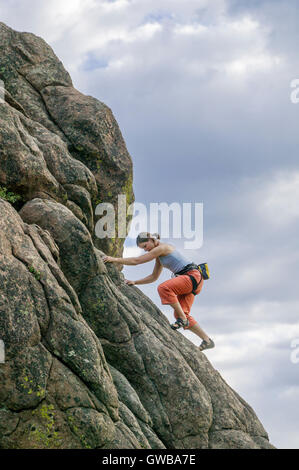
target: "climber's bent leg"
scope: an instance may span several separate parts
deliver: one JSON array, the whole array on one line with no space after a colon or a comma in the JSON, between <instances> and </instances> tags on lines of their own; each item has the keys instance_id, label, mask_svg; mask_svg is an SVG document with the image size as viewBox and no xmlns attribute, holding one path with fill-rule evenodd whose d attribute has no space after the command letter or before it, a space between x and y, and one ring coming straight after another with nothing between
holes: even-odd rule
<instances>
[{"instance_id":1,"label":"climber's bent leg","mask_svg":"<svg viewBox=\"0 0 299 470\"><path fill-rule=\"evenodd\" d=\"M190 311L194 300L194 296L191 292L192 288L192 283L189 276L180 276L175 278L165 281L158 286L158 292L161 299L161 303L165 305L170 305L174 310L174 315L177 320L179 318L185 321L186 317L189 321L189 325L184 327L184 329L188 329L196 324L196 321L190 315Z\"/></svg>"},{"instance_id":2,"label":"climber's bent leg","mask_svg":"<svg viewBox=\"0 0 299 470\"><path fill-rule=\"evenodd\" d=\"M209 338L207 334L202 329L196 321L195 324L191 326L189 326L189 329L198 336L202 339L208 342L209 342Z\"/></svg>"},{"instance_id":3,"label":"climber's bent leg","mask_svg":"<svg viewBox=\"0 0 299 470\"><path fill-rule=\"evenodd\" d=\"M196 325L197 322L196 321L188 312L184 312L185 316L185 318L187 318L189 322L188 326L185 326L184 329L189 329L195 325ZM176 319L180 318L182 318L178 316L174 310L174 315ZM181 306L182 308L182 305Z\"/></svg>"},{"instance_id":4,"label":"climber's bent leg","mask_svg":"<svg viewBox=\"0 0 299 470\"><path fill-rule=\"evenodd\" d=\"M174 315L176 319L180 319L185 322L186 322L186 316L184 312L178 299L177 292L178 294L177 290L171 281L166 281L160 284L157 289L163 305L170 305L174 310Z\"/></svg>"},{"instance_id":5,"label":"climber's bent leg","mask_svg":"<svg viewBox=\"0 0 299 470\"><path fill-rule=\"evenodd\" d=\"M174 310L174 315L176 319L179 318L180 318L184 321L186 320L186 316L181 306L181 305L177 300L177 302L169 304Z\"/></svg>"}]
</instances>

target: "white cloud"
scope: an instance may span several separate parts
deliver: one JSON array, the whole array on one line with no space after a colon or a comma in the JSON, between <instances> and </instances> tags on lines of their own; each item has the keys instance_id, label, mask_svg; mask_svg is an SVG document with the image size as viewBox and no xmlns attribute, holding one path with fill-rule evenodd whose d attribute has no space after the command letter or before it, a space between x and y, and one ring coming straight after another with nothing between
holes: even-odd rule
<instances>
[{"instance_id":1,"label":"white cloud","mask_svg":"<svg viewBox=\"0 0 299 470\"><path fill-rule=\"evenodd\" d=\"M194 25L194 24L187 24L183 25L175 25L173 30L175 34L190 35L196 35L204 33L202 32L207 32L209 28L207 26L199 24Z\"/></svg>"},{"instance_id":2,"label":"white cloud","mask_svg":"<svg viewBox=\"0 0 299 470\"><path fill-rule=\"evenodd\" d=\"M257 21L251 18L252 17L245 16L239 20L231 20L228 16L219 15L218 21L208 25L199 23L193 23L179 24L175 25L173 30L175 34L190 35L203 35L204 32L207 36L227 35L236 34L240 35L244 35L256 33L260 25Z\"/></svg>"},{"instance_id":3,"label":"white cloud","mask_svg":"<svg viewBox=\"0 0 299 470\"><path fill-rule=\"evenodd\" d=\"M259 22L251 17L246 15L244 15L240 20L236 20L228 22L228 28L233 30L237 32L237 33L246 34L256 32L258 28L262 27L261 26Z\"/></svg>"},{"instance_id":4,"label":"white cloud","mask_svg":"<svg viewBox=\"0 0 299 470\"><path fill-rule=\"evenodd\" d=\"M176 61L178 67L201 74L211 67L221 73L225 72L236 75L253 73L261 69L278 66L281 62L279 57L271 55L267 50L266 39L270 31L260 26L258 21L247 14L236 20L231 18L225 13L225 1L217 1L213 6L206 1L198 2L189 1L183 8L180 1L164 2L142 2L122 0L111 2L96 0L67 0L63 2L56 0L47 3L34 0L21 6L21 11L30 9L33 13L34 24L27 17L26 24L32 24L30 29L43 37L53 46L68 70L74 73L85 59L87 53L91 51L96 55L100 55L104 52L109 55L108 62L119 65L113 68L117 74L119 66L125 67L130 62L121 58L130 51L136 63L143 57L144 51L140 46L144 42L152 42L151 49L145 50L150 60L155 60L156 66L163 62L171 64L175 57L179 56L180 60ZM24 14L21 21L11 16L11 10L7 7L4 11L3 20L15 27L24 28ZM213 15L210 21L201 22L200 18L205 19L198 12L200 8L206 8L205 14ZM200 41L195 54L189 54L193 51L192 42L198 37ZM146 20L150 13L156 14L159 20L150 19ZM155 36L163 31L164 35L157 44Z\"/></svg>"},{"instance_id":5,"label":"white cloud","mask_svg":"<svg viewBox=\"0 0 299 470\"><path fill-rule=\"evenodd\" d=\"M256 207L262 215L267 217L271 224L277 227L282 225L285 226L299 221L299 171L285 171L274 174L269 181L264 181L263 186L259 191L259 196L260 204Z\"/></svg>"},{"instance_id":6,"label":"white cloud","mask_svg":"<svg viewBox=\"0 0 299 470\"><path fill-rule=\"evenodd\" d=\"M263 70L268 70L276 66L279 66L282 62L282 58L269 55L270 54L265 54L254 54L250 56L244 56L232 61L225 64L224 69L227 73L234 75L240 75L249 74Z\"/></svg>"},{"instance_id":7,"label":"white cloud","mask_svg":"<svg viewBox=\"0 0 299 470\"><path fill-rule=\"evenodd\" d=\"M160 23L156 22L154 23L147 23L143 25L136 28L135 29L132 34L128 36L127 41L130 42L139 41L143 41L151 39L157 32L162 31L163 27Z\"/></svg>"},{"instance_id":8,"label":"white cloud","mask_svg":"<svg viewBox=\"0 0 299 470\"><path fill-rule=\"evenodd\" d=\"M114 13L117 11L123 10L129 7L131 2L128 0L117 0L112 2L107 1L97 2L95 0L94 4L100 6L104 12Z\"/></svg>"}]
</instances>

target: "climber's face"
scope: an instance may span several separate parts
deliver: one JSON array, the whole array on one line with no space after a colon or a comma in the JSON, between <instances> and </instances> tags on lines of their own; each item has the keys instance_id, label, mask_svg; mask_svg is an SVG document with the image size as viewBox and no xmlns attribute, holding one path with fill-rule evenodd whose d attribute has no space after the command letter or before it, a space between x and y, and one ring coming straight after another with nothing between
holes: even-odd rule
<instances>
[{"instance_id":1,"label":"climber's face","mask_svg":"<svg viewBox=\"0 0 299 470\"><path fill-rule=\"evenodd\" d=\"M142 249L144 249L144 251L150 251L153 247L154 249L154 244L153 240L149 239L148 241L140 243L139 246Z\"/></svg>"}]
</instances>

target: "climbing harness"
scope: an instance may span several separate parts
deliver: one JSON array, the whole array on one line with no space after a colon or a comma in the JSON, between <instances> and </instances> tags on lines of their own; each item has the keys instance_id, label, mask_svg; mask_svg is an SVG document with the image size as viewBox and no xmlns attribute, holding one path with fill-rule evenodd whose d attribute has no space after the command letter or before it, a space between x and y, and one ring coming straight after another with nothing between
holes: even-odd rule
<instances>
[{"instance_id":1,"label":"climbing harness","mask_svg":"<svg viewBox=\"0 0 299 470\"><path fill-rule=\"evenodd\" d=\"M192 282L192 292L194 296L197 295L196 291L198 287L202 280L203 279L209 279L210 276L208 267L207 263L198 264L192 263L191 263L186 266L180 271L176 273L175 272L175 277L181 275L188 275L190 278ZM198 283L192 274L188 274L189 271L193 270L196 269L200 271L201 277L200 281Z\"/></svg>"}]
</instances>

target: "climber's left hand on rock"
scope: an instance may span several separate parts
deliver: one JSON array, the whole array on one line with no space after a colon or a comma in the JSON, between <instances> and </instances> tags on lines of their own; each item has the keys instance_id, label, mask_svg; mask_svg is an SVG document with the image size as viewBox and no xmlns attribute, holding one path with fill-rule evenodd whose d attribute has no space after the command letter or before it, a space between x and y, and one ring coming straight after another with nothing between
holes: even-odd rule
<instances>
[{"instance_id":1,"label":"climber's left hand on rock","mask_svg":"<svg viewBox=\"0 0 299 470\"><path fill-rule=\"evenodd\" d=\"M105 263L109 262L108 263L114 262L113 261L116 259L110 256L104 256L103 258L103 262Z\"/></svg>"}]
</instances>

